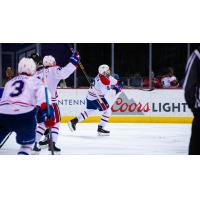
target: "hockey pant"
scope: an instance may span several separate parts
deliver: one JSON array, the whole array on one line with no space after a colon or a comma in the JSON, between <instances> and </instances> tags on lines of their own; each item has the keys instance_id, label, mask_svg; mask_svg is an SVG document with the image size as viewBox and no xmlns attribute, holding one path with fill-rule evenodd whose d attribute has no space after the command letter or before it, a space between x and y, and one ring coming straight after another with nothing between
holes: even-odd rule
<instances>
[{"instance_id":1,"label":"hockey pant","mask_svg":"<svg viewBox=\"0 0 200 200\"><path fill-rule=\"evenodd\" d=\"M61 122L60 115L60 111L58 105L55 103L53 103L53 107L54 109L56 122L54 126L51 129L52 138L53 142L55 142L56 144L58 136L59 132L60 120ZM37 123L36 135L35 142L37 142L38 143L41 139L47 129L44 123L39 123L38 125Z\"/></svg>"},{"instance_id":2,"label":"hockey pant","mask_svg":"<svg viewBox=\"0 0 200 200\"><path fill-rule=\"evenodd\" d=\"M102 109L99 104L97 100L95 100L91 101L87 99L86 98L87 102L86 110L78 115L77 117L79 122L80 122L88 118L88 117L93 115L93 113L94 115L96 111L98 108L98 110L103 112L102 116L101 114L101 119L99 125L103 127L107 125L109 118L111 115L111 108L110 110L109 105L105 98L102 98L102 100L104 103L107 109L106 110L102 110Z\"/></svg>"},{"instance_id":3,"label":"hockey pant","mask_svg":"<svg viewBox=\"0 0 200 200\"><path fill-rule=\"evenodd\" d=\"M16 134L16 142L20 145L21 145L19 150L18 153L20 155L28 155L31 153L32 147L35 141L36 118L36 112L34 109L33 111L26 113L16 115L0 114L0 143L2 142L7 135L11 132L15 132Z\"/></svg>"}]
</instances>

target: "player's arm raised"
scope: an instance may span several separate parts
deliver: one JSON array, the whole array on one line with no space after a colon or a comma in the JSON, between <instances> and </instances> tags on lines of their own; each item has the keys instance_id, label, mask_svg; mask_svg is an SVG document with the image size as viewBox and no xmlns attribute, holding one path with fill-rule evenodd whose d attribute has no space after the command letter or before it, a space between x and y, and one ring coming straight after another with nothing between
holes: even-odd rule
<instances>
[{"instance_id":1,"label":"player's arm raised","mask_svg":"<svg viewBox=\"0 0 200 200\"><path fill-rule=\"evenodd\" d=\"M69 63L65 66L63 67L59 67L57 70L55 76L56 74L57 79L65 79L69 77L79 66L80 60L80 54L77 52L76 52L72 54L69 59Z\"/></svg>"}]
</instances>

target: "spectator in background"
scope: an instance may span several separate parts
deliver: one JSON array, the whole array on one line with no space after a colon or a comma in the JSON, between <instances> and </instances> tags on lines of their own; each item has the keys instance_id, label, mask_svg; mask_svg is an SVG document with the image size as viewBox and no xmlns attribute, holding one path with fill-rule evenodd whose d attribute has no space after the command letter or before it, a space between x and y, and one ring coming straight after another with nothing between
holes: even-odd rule
<instances>
[{"instance_id":1,"label":"spectator in background","mask_svg":"<svg viewBox=\"0 0 200 200\"><path fill-rule=\"evenodd\" d=\"M11 66L7 67L5 74L5 76L6 74L5 79L6 77L4 85L5 85L5 83L12 79L14 77L14 73L11 67L9 67Z\"/></svg>"},{"instance_id":2,"label":"spectator in background","mask_svg":"<svg viewBox=\"0 0 200 200\"><path fill-rule=\"evenodd\" d=\"M178 88L179 86L178 80L177 79L175 75L174 76L174 72L173 68L169 67L167 70L167 72L162 76L161 81L162 88Z\"/></svg>"},{"instance_id":3,"label":"spectator in background","mask_svg":"<svg viewBox=\"0 0 200 200\"><path fill-rule=\"evenodd\" d=\"M142 87L143 79L140 73L135 73L131 79L130 84L131 86L136 87Z\"/></svg>"},{"instance_id":4,"label":"spectator in background","mask_svg":"<svg viewBox=\"0 0 200 200\"><path fill-rule=\"evenodd\" d=\"M161 84L160 79L159 79L156 77L154 77L154 72L152 72L152 77L151 75L152 79L151 82L152 80L152 87L155 88L160 88L161 86ZM143 87L149 87L150 83L149 82L149 77L145 77L147 78L144 78L143 83Z\"/></svg>"}]
</instances>

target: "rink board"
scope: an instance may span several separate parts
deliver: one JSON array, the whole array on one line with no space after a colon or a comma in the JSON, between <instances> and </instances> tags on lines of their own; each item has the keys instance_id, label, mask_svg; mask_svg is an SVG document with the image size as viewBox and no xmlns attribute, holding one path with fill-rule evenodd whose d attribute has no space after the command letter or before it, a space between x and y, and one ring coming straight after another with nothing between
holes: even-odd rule
<instances>
[{"instance_id":1,"label":"rink board","mask_svg":"<svg viewBox=\"0 0 200 200\"><path fill-rule=\"evenodd\" d=\"M116 123L192 123L193 116L185 101L184 96L184 91L181 89L158 89L151 91L143 91L135 89L125 89L116 97L113 91L110 96L105 96L111 106L112 111L112 115L109 120L109 122ZM86 105L86 101L87 89L58 89L58 104L61 112L61 116L62 122L66 122L76 116L85 109ZM89 118L83 122L99 122L100 118L100 113L97 111L94 116L89 117Z\"/></svg>"},{"instance_id":2,"label":"rink board","mask_svg":"<svg viewBox=\"0 0 200 200\"><path fill-rule=\"evenodd\" d=\"M114 93L106 97L111 106L112 114L108 122L119 123L192 123L193 116L185 101L184 96L184 91L181 89L159 89L151 91L143 91L135 89L125 89L116 97ZM62 122L66 122L79 114L85 109L86 103L85 99L87 94L87 89L58 89L58 96L59 94L58 103L60 109L62 117ZM89 117L89 118L83 122L98 122L100 119L98 110L94 116Z\"/></svg>"},{"instance_id":3,"label":"rink board","mask_svg":"<svg viewBox=\"0 0 200 200\"><path fill-rule=\"evenodd\" d=\"M187 123L188 124L192 123L193 118L191 117L155 117L141 117L123 116L124 117L118 116L111 116L109 120L110 123ZM98 116L92 116L90 117L81 123L97 123L100 121L100 117ZM74 118L74 116L62 116L61 119L62 123L65 123Z\"/></svg>"}]
</instances>

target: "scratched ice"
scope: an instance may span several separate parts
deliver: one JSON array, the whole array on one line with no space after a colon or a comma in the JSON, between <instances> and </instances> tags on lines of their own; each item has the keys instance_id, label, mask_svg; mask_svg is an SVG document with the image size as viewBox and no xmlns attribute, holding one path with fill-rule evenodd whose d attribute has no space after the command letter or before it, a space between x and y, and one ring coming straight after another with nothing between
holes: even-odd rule
<instances>
[{"instance_id":1,"label":"scratched ice","mask_svg":"<svg viewBox=\"0 0 200 200\"><path fill-rule=\"evenodd\" d=\"M79 155L83 154L90 155L155 155L187 155L188 146L191 132L191 124L155 124L133 123L110 123L107 128L111 131L111 136L97 136L96 130L98 125L94 123L81 123L77 125L77 131L73 133L70 132L66 124L61 124L60 133L57 144L61 149L61 155ZM15 134L14 132L5 144L0 150L0 155L15 155L17 151L19 146L15 143ZM31 153L37 155L50 154L47 147L42 149L40 153Z\"/></svg>"}]
</instances>

